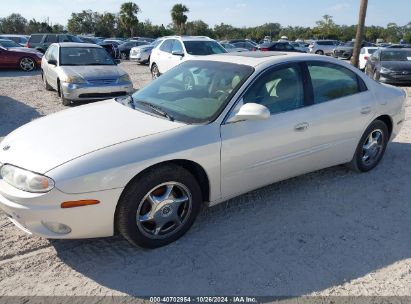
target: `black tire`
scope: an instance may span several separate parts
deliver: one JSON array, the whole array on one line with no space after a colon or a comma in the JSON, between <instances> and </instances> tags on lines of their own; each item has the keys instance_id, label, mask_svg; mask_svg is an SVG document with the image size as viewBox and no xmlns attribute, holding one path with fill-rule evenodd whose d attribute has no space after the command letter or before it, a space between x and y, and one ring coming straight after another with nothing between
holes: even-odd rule
<instances>
[{"instance_id":1,"label":"black tire","mask_svg":"<svg viewBox=\"0 0 411 304\"><path fill-rule=\"evenodd\" d=\"M324 55L324 52L321 50L319 50L315 52L315 54L322 55Z\"/></svg>"},{"instance_id":2,"label":"black tire","mask_svg":"<svg viewBox=\"0 0 411 304\"><path fill-rule=\"evenodd\" d=\"M46 90L48 91L52 91L53 89L48 83L48 82L44 75L43 70L42 72L42 76L43 84Z\"/></svg>"},{"instance_id":3,"label":"black tire","mask_svg":"<svg viewBox=\"0 0 411 304\"><path fill-rule=\"evenodd\" d=\"M158 67L154 62L151 68L152 79L156 79L161 75L159 71Z\"/></svg>"},{"instance_id":4,"label":"black tire","mask_svg":"<svg viewBox=\"0 0 411 304\"><path fill-rule=\"evenodd\" d=\"M202 202L202 193L198 183L192 174L183 168L172 164L168 164L150 169L142 175L135 178L125 189L119 201L116 212L115 218L116 228L131 244L145 248L157 248L168 244L176 240L186 233L192 225L199 212ZM142 209L149 201L148 196L158 190L161 185L168 183L177 183L184 186L188 192L187 197L192 199L186 204L190 204L186 217L172 230L167 234L161 235L159 232L156 236L153 232L157 229L157 218L164 220L161 216L166 217L163 210L167 205L153 212L151 204L148 213L154 214L152 222L146 220L145 224L153 225L153 231L146 230L138 220L138 216L145 216L140 213ZM174 209L173 205L171 209L176 215L182 204ZM167 199L162 201L169 204ZM173 193L173 198L177 195ZM167 223L161 226L167 226Z\"/></svg>"},{"instance_id":5,"label":"black tire","mask_svg":"<svg viewBox=\"0 0 411 304\"><path fill-rule=\"evenodd\" d=\"M61 84L59 82L59 91L58 93L62 103L64 106L68 106L71 105L71 101L65 98L64 95Z\"/></svg>"},{"instance_id":6,"label":"black tire","mask_svg":"<svg viewBox=\"0 0 411 304\"><path fill-rule=\"evenodd\" d=\"M387 125L383 122L379 120L375 120L368 126L361 138L356 149L354 156L350 163L346 164L349 168L355 171L360 172L367 172L371 170L377 166L383 157L389 140L389 133ZM364 159L365 156L364 151L364 147L369 139L370 135L374 132L380 132L381 130L382 137L379 149L372 161L367 163Z\"/></svg>"}]
</instances>

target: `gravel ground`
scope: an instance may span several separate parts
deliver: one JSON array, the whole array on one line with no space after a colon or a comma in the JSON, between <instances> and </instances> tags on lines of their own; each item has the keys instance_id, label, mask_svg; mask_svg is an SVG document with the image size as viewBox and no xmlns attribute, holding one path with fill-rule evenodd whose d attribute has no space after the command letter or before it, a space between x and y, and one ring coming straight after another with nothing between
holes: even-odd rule
<instances>
[{"instance_id":1,"label":"gravel ground","mask_svg":"<svg viewBox=\"0 0 411 304\"><path fill-rule=\"evenodd\" d=\"M0 295L229 295L233 294L283 296L322 295L411 295L411 220L410 186L411 164L407 162L411 152L411 107L407 107L408 120L399 136L389 145L385 158L374 171L364 174L356 174L342 167L335 167L308 174L266 187L203 211L192 228L183 238L168 246L150 251L132 247L120 237L87 240L51 241L24 234L10 224L0 229ZM35 118L64 109L53 92L47 92L42 87L39 73L6 72L0 72L0 139L17 127ZM123 62L121 66L129 72L137 89L150 80L147 67ZM0 227L7 223L4 214L0 213ZM407 88L409 96L407 104L411 105L411 88Z\"/></svg>"}]
</instances>

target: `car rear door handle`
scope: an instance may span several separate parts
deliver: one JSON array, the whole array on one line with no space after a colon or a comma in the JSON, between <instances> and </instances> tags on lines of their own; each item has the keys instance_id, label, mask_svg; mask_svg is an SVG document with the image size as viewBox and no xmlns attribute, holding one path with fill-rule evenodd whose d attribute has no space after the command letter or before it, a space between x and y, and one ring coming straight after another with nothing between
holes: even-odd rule
<instances>
[{"instance_id":1,"label":"car rear door handle","mask_svg":"<svg viewBox=\"0 0 411 304\"><path fill-rule=\"evenodd\" d=\"M362 108L360 112L365 115L370 113L371 111L371 107L369 106Z\"/></svg>"},{"instance_id":2,"label":"car rear door handle","mask_svg":"<svg viewBox=\"0 0 411 304\"><path fill-rule=\"evenodd\" d=\"M306 122L301 123L297 124L294 128L295 131L301 132L306 130L307 128L308 130L309 124Z\"/></svg>"}]
</instances>

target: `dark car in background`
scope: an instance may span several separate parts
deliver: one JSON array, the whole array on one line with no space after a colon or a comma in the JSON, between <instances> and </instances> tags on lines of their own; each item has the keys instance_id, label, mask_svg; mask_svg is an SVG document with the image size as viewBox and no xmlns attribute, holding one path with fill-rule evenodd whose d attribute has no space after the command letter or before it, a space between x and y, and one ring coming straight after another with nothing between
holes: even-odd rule
<instances>
[{"instance_id":1,"label":"dark car in background","mask_svg":"<svg viewBox=\"0 0 411 304\"><path fill-rule=\"evenodd\" d=\"M272 51L291 52L298 52L303 53L303 51L295 49L289 42L282 41L280 42L268 42L261 44L257 46L252 50L257 51Z\"/></svg>"},{"instance_id":2,"label":"dark car in background","mask_svg":"<svg viewBox=\"0 0 411 304\"><path fill-rule=\"evenodd\" d=\"M227 43L229 43L233 45L237 48L244 48L250 51L252 51L257 45L258 44L249 39L231 39L233 40L228 40Z\"/></svg>"},{"instance_id":3,"label":"dark car in background","mask_svg":"<svg viewBox=\"0 0 411 304\"><path fill-rule=\"evenodd\" d=\"M103 39L92 36L78 36L83 42L87 43L98 44L104 41L103 40Z\"/></svg>"},{"instance_id":4,"label":"dark car in background","mask_svg":"<svg viewBox=\"0 0 411 304\"><path fill-rule=\"evenodd\" d=\"M17 68L26 71L31 71L41 66L42 53L34 50L23 47L11 40L5 39L0 39L0 68L5 69L13 69Z\"/></svg>"},{"instance_id":5,"label":"dark car in background","mask_svg":"<svg viewBox=\"0 0 411 304\"><path fill-rule=\"evenodd\" d=\"M134 47L144 45L148 45L149 43L150 42L139 40L131 40L129 41L119 45L118 48L120 52L120 58L124 60L129 59L130 54L130 50Z\"/></svg>"},{"instance_id":6,"label":"dark car in background","mask_svg":"<svg viewBox=\"0 0 411 304\"><path fill-rule=\"evenodd\" d=\"M110 42L103 41L96 44L99 45L103 47L109 54L113 59L119 59L120 57L120 53L118 49L117 45L114 44Z\"/></svg>"},{"instance_id":7,"label":"dark car in background","mask_svg":"<svg viewBox=\"0 0 411 304\"><path fill-rule=\"evenodd\" d=\"M411 84L411 49L379 49L368 59L365 70L366 74L373 78L374 80L386 83L393 84Z\"/></svg>"},{"instance_id":8,"label":"dark car in background","mask_svg":"<svg viewBox=\"0 0 411 304\"><path fill-rule=\"evenodd\" d=\"M334 50L332 54L332 56L336 58L347 59L347 60L351 59L353 52L355 42L354 41L350 41L340 46L337 46ZM375 47L376 45L372 43L364 41L363 41L361 45L361 48L366 47Z\"/></svg>"},{"instance_id":9,"label":"dark car in background","mask_svg":"<svg viewBox=\"0 0 411 304\"><path fill-rule=\"evenodd\" d=\"M387 48L391 48L400 49L407 48L411 48L411 44L392 44L385 47Z\"/></svg>"},{"instance_id":10,"label":"dark car in background","mask_svg":"<svg viewBox=\"0 0 411 304\"><path fill-rule=\"evenodd\" d=\"M53 43L62 42L83 42L80 38L74 35L68 34L57 34L45 33L42 33L38 34L32 34L30 37L29 41L27 43L26 47L35 49L43 53L45 53L50 45Z\"/></svg>"}]
</instances>

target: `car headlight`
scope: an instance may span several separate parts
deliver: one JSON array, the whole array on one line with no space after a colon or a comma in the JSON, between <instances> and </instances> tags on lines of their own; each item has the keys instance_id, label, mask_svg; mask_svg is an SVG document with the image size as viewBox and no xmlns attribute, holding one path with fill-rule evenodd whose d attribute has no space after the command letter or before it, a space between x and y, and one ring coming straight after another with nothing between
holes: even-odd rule
<instances>
[{"instance_id":1,"label":"car headlight","mask_svg":"<svg viewBox=\"0 0 411 304\"><path fill-rule=\"evenodd\" d=\"M128 74L125 74L123 75L118 78L118 82L131 82L131 80Z\"/></svg>"},{"instance_id":2,"label":"car headlight","mask_svg":"<svg viewBox=\"0 0 411 304\"><path fill-rule=\"evenodd\" d=\"M80 83L86 83L85 79L80 76L72 75L68 75L70 76L65 76L67 77L63 80L67 83L79 84Z\"/></svg>"},{"instance_id":3,"label":"car headlight","mask_svg":"<svg viewBox=\"0 0 411 304\"><path fill-rule=\"evenodd\" d=\"M0 177L6 182L14 187L24 191L31 192L40 193L47 192L54 188L55 183L52 179L43 175L26 170L9 164L4 164L0 169Z\"/></svg>"},{"instance_id":4,"label":"car headlight","mask_svg":"<svg viewBox=\"0 0 411 304\"><path fill-rule=\"evenodd\" d=\"M381 73L388 74L386 73L391 73L392 71L390 69L383 67L381 67L380 72Z\"/></svg>"}]
</instances>

